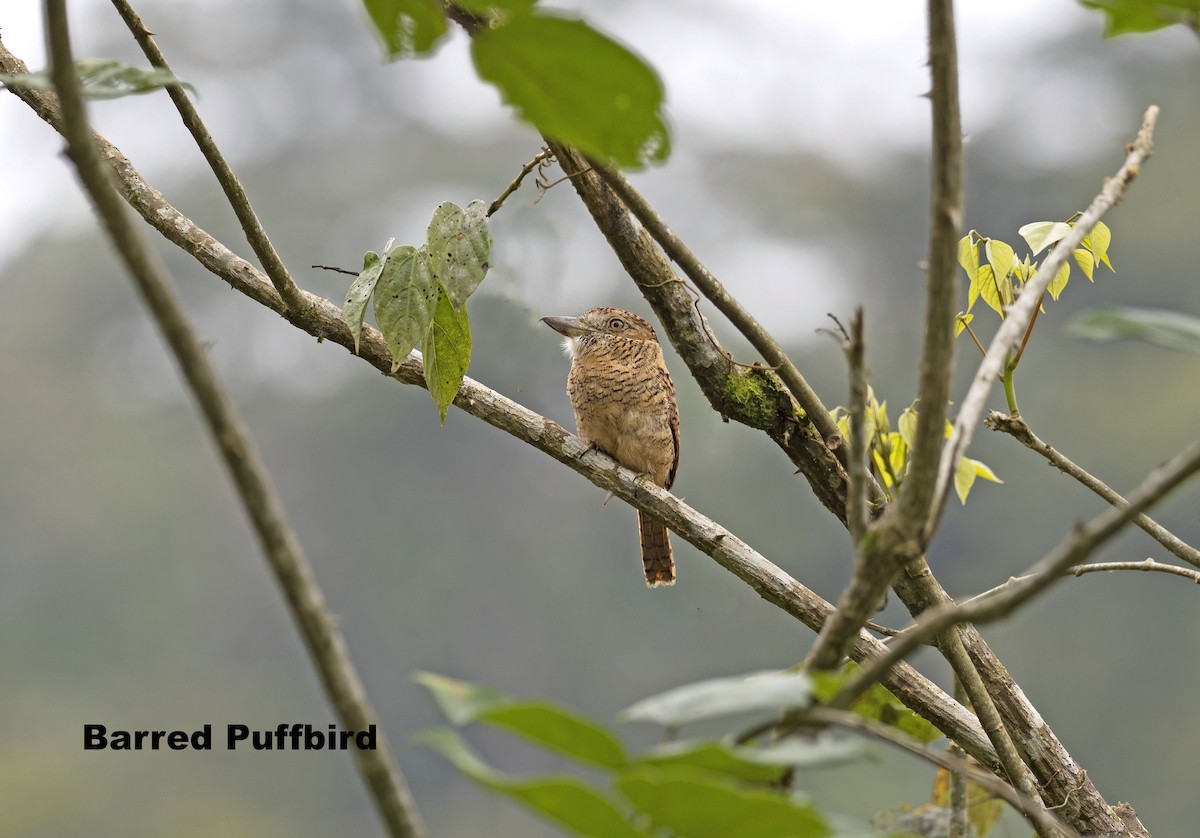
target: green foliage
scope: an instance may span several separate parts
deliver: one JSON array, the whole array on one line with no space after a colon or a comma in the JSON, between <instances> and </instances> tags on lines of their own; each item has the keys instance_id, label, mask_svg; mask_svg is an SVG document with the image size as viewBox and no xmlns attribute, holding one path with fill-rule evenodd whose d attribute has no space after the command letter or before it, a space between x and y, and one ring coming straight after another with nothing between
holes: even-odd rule
<instances>
[{"instance_id":1,"label":"green foliage","mask_svg":"<svg viewBox=\"0 0 1200 838\"><path fill-rule=\"evenodd\" d=\"M1090 309L1079 314L1068 323L1066 331L1074 336L1096 341L1138 340L1162 347L1200 355L1200 318L1173 311L1126 307L1105 307Z\"/></svg>"},{"instance_id":2,"label":"green foliage","mask_svg":"<svg viewBox=\"0 0 1200 838\"><path fill-rule=\"evenodd\" d=\"M497 87L505 101L515 108L518 116L549 137L573 145L591 157L634 168L665 160L670 151L670 134L664 114L664 90L657 73L629 49L580 20L537 10L535 0L468 0L455 5L482 20L472 39L471 52L478 76ZM391 58L429 54L447 34L447 18L440 0L362 0Z\"/></svg>"},{"instance_id":3,"label":"green foliage","mask_svg":"<svg viewBox=\"0 0 1200 838\"><path fill-rule=\"evenodd\" d=\"M658 76L634 53L581 21L547 14L515 15L507 24L481 32L472 40L472 55L480 77L494 84L519 115L546 135L575 146L589 155L630 167L666 160L670 146L669 133L663 113L664 91Z\"/></svg>"},{"instance_id":4,"label":"green foliage","mask_svg":"<svg viewBox=\"0 0 1200 838\"><path fill-rule=\"evenodd\" d=\"M876 683L861 695L849 709L855 713L901 731L922 744L927 744L941 738L942 734L930 723L905 706L881 684ZM823 702L832 699L839 691L846 680L860 669L854 662L846 662L838 672L823 672L814 674L814 698Z\"/></svg>"},{"instance_id":5,"label":"green foliage","mask_svg":"<svg viewBox=\"0 0 1200 838\"><path fill-rule=\"evenodd\" d=\"M627 708L622 714L623 719L629 721L646 721L669 727L673 727L708 718L744 712L768 709L779 710L805 707L810 703L811 695L810 680L806 674L791 672L766 671L748 675L706 680L683 686L642 700Z\"/></svg>"},{"instance_id":6,"label":"green foliage","mask_svg":"<svg viewBox=\"0 0 1200 838\"><path fill-rule=\"evenodd\" d=\"M1079 0L1085 7L1101 10L1106 16L1105 38L1124 34L1149 32L1175 24L1182 24L1197 30L1200 25L1200 0Z\"/></svg>"},{"instance_id":7,"label":"green foliage","mask_svg":"<svg viewBox=\"0 0 1200 838\"><path fill-rule=\"evenodd\" d=\"M447 23L440 0L363 0L365 7L391 58L405 58L429 53L447 33Z\"/></svg>"},{"instance_id":8,"label":"green foliage","mask_svg":"<svg viewBox=\"0 0 1200 838\"><path fill-rule=\"evenodd\" d=\"M869 388L865 414L865 425L868 457L872 470L890 499L894 499L901 487L907 473L909 460L914 441L918 413L914 402L902 411L898 419L896 432L891 430L886 401L880 402L876 399L873 388ZM1003 483L992 470L982 462L965 457L960 460L954 486L963 505L976 478L980 477L996 483ZM847 407L839 406L830 412L845 439L850 439L850 415ZM960 313L958 331L966 327L973 315ZM953 426L946 423L946 437L950 435ZM990 266L984 265L980 270L990 270ZM960 248L960 261L964 255Z\"/></svg>"},{"instance_id":9,"label":"green foliage","mask_svg":"<svg viewBox=\"0 0 1200 838\"><path fill-rule=\"evenodd\" d=\"M1037 274L1040 265L1031 258L1046 250L1055 248L1070 233L1081 213L1077 213L1064 222L1044 221L1025 224L1018 231L1032 252L1017 262L1013 247L999 240L986 237L973 229L958 243L958 261L967 274L969 282L967 311L956 315L955 336L966 330L981 353L986 352L971 326L973 315L969 312L980 298L1003 319L1007 316L1007 310L1025 284ZM1089 282L1094 281L1095 265L1101 264L1113 270L1108 254L1112 231L1102 222L1098 222L1072 253L1073 259ZM1019 415L1015 390L1014 374L1044 303L1044 293L1038 309L1028 325L1018 348L1010 352L1002 374L1005 395L1012 415ZM977 477L995 480L995 475L980 462L964 459L958 463L955 481L956 490L963 501ZM1070 262L1065 260L1045 288L1052 300L1058 300L1068 283L1071 273ZM984 246L987 264L980 264L978 248Z\"/></svg>"},{"instance_id":10,"label":"green foliage","mask_svg":"<svg viewBox=\"0 0 1200 838\"><path fill-rule=\"evenodd\" d=\"M386 248L383 258L371 250L364 257L363 270L348 289L341 316L354 337L356 353L360 348L362 326L368 301L374 297L376 321L391 353L394 372L414 347L422 346L425 380L444 423L448 408L460 388L470 360L471 338L465 302L487 273L491 245L484 203L475 200L464 209L446 201L434 211L423 246L404 245L394 249Z\"/></svg>"},{"instance_id":11,"label":"green foliage","mask_svg":"<svg viewBox=\"0 0 1200 838\"><path fill-rule=\"evenodd\" d=\"M82 59L74 63L85 97L93 99L107 99L151 92L175 83L195 93L193 86L179 79L168 71L155 68L142 68L102 59ZM20 74L0 74L0 84L8 88L47 91L54 90L48 69L34 73Z\"/></svg>"},{"instance_id":12,"label":"green foliage","mask_svg":"<svg viewBox=\"0 0 1200 838\"><path fill-rule=\"evenodd\" d=\"M605 790L569 773L527 778L510 776L484 763L457 732L446 728L427 732L421 738L477 784L517 802L575 836L687 838L842 836L859 838L873 834L864 826L825 816L805 799L779 785L796 766L823 768L861 757L863 751L855 741L828 737L791 737L764 746L736 745L727 739L671 741L636 756L627 753L617 736L599 724L547 702L512 699L493 689L429 673L418 673L416 680L428 688L446 718L456 727L477 723L507 731L566 759L593 777L598 769ZM782 711L806 707L813 699L813 679L795 672L764 672L688 685L636 703L622 715L627 719L647 720L673 727L684 723L735 713L755 712L776 718ZM863 698L860 711L928 742L938 735L880 687ZM831 679L843 676L820 675L822 686L837 689Z\"/></svg>"}]
</instances>

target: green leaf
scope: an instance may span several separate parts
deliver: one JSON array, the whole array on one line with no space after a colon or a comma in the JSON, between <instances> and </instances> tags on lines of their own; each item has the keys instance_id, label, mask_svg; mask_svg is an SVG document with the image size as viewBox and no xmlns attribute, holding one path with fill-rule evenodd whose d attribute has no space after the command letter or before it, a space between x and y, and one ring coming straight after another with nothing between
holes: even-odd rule
<instances>
[{"instance_id":1,"label":"green leaf","mask_svg":"<svg viewBox=\"0 0 1200 838\"><path fill-rule=\"evenodd\" d=\"M750 711L771 710L807 706L811 699L811 681L804 673L783 671L765 671L741 676L705 680L670 690L642 700L627 708L621 715L623 720L646 721L668 726L676 726L701 719Z\"/></svg>"},{"instance_id":2,"label":"green leaf","mask_svg":"<svg viewBox=\"0 0 1200 838\"><path fill-rule=\"evenodd\" d=\"M988 262L992 266L996 282L1007 285L1015 263L1015 254L1013 248L1005 242L997 239L989 239L985 246L985 250ZM1005 304L1010 301L1008 299L1004 299Z\"/></svg>"},{"instance_id":3,"label":"green leaf","mask_svg":"<svg viewBox=\"0 0 1200 838\"><path fill-rule=\"evenodd\" d=\"M1037 254L1047 247L1056 243L1070 233L1071 227L1068 223L1044 221L1030 223L1019 228L1018 232L1025 240L1031 249L1033 256Z\"/></svg>"},{"instance_id":4,"label":"green leaf","mask_svg":"<svg viewBox=\"0 0 1200 838\"><path fill-rule=\"evenodd\" d=\"M504 25L480 32L471 42L472 55L479 75L499 88L505 100L517 109L519 116L549 136L574 145L588 155L629 167L642 167L647 161L662 162L669 154L670 138L663 112L664 92L658 76L634 53L579 20L545 14L519 15Z\"/></svg>"},{"instance_id":5,"label":"green leaf","mask_svg":"<svg viewBox=\"0 0 1200 838\"><path fill-rule=\"evenodd\" d=\"M521 803L535 813L578 835L590 838L649 838L648 834L634 828L614 803L594 789L579 780L565 775L525 779L510 777L487 766L453 730L440 729L423 733L418 739L443 754L459 771L483 787L505 795Z\"/></svg>"},{"instance_id":6,"label":"green leaf","mask_svg":"<svg viewBox=\"0 0 1200 838\"><path fill-rule=\"evenodd\" d=\"M977 274L977 279L972 287L978 297L983 299L985 303L1003 317L1005 305L1000 287L997 283L992 265L982 265ZM1004 283L1007 287L1007 279Z\"/></svg>"},{"instance_id":7,"label":"green leaf","mask_svg":"<svg viewBox=\"0 0 1200 838\"><path fill-rule=\"evenodd\" d=\"M1095 341L1138 340L1157 346L1200 355L1200 318L1168 310L1125 307L1092 308L1080 313L1067 324L1067 332L1073 336Z\"/></svg>"},{"instance_id":8,"label":"green leaf","mask_svg":"<svg viewBox=\"0 0 1200 838\"><path fill-rule=\"evenodd\" d=\"M348 289L344 303L341 317L353 335L355 354L359 351L361 331L367 304L382 272L384 263L375 251L368 251L364 256L363 270Z\"/></svg>"},{"instance_id":9,"label":"green leaf","mask_svg":"<svg viewBox=\"0 0 1200 838\"><path fill-rule=\"evenodd\" d=\"M974 318L974 315L966 312L959 312L956 316L954 331L955 338L957 337L964 331Z\"/></svg>"},{"instance_id":10,"label":"green leaf","mask_svg":"<svg viewBox=\"0 0 1200 838\"><path fill-rule=\"evenodd\" d=\"M433 319L422 346L425 382L439 410L440 419L443 424L449 407L461 387L470 359L471 339L466 306L456 312L454 306L445 290L438 284Z\"/></svg>"},{"instance_id":11,"label":"green leaf","mask_svg":"<svg viewBox=\"0 0 1200 838\"><path fill-rule=\"evenodd\" d=\"M482 281L489 267L488 261L491 243L487 228L486 205L481 201L472 201L465 210L450 202L443 203L435 210L427 230L427 240L424 248L428 256L433 279L445 288L456 310L461 307Z\"/></svg>"},{"instance_id":12,"label":"green leaf","mask_svg":"<svg viewBox=\"0 0 1200 838\"><path fill-rule=\"evenodd\" d=\"M852 739L824 735L814 739L794 736L761 748L738 748L734 750L734 755L748 761L768 766L785 766L806 768L815 767L832 767L861 759L865 753L862 742Z\"/></svg>"},{"instance_id":13,"label":"green leaf","mask_svg":"<svg viewBox=\"0 0 1200 838\"><path fill-rule=\"evenodd\" d=\"M995 483L1003 483L989 467L980 461L965 457L961 457L959 461L956 470L954 482L956 492L962 504L965 504L968 495L977 477L981 477Z\"/></svg>"},{"instance_id":14,"label":"green leaf","mask_svg":"<svg viewBox=\"0 0 1200 838\"><path fill-rule=\"evenodd\" d=\"M481 15L497 11L514 14L526 13L535 7L537 0L456 0L456 6L476 14Z\"/></svg>"},{"instance_id":15,"label":"green leaf","mask_svg":"<svg viewBox=\"0 0 1200 838\"><path fill-rule=\"evenodd\" d=\"M390 252L385 258L384 267L375 287L375 318L392 354L392 371L397 370L412 349L425 339L432 321L438 293L437 288L430 275L427 257L423 250L419 251L410 245L404 245Z\"/></svg>"},{"instance_id":16,"label":"green leaf","mask_svg":"<svg viewBox=\"0 0 1200 838\"><path fill-rule=\"evenodd\" d=\"M1090 250L1080 247L1073 252L1073 257L1089 281L1094 281L1094 272L1095 258Z\"/></svg>"},{"instance_id":17,"label":"green leaf","mask_svg":"<svg viewBox=\"0 0 1200 838\"><path fill-rule=\"evenodd\" d=\"M687 740L666 743L653 748L634 761L633 765L659 767L684 766L723 775L746 782L755 783L773 783L778 781L787 770L786 766L753 759L745 752L752 752L756 749L728 746L719 742L704 740Z\"/></svg>"},{"instance_id":18,"label":"green leaf","mask_svg":"<svg viewBox=\"0 0 1200 838\"><path fill-rule=\"evenodd\" d=\"M915 401L903 410L898 418L897 425L900 437L909 448L913 447L915 443L915 437L918 415L916 408L916 402Z\"/></svg>"},{"instance_id":19,"label":"green leaf","mask_svg":"<svg viewBox=\"0 0 1200 838\"><path fill-rule=\"evenodd\" d=\"M435 700L443 714L455 726L463 726L476 720L481 713L509 701L508 697L496 689L459 680L428 672L417 672L412 677L413 681L427 688Z\"/></svg>"},{"instance_id":20,"label":"green leaf","mask_svg":"<svg viewBox=\"0 0 1200 838\"><path fill-rule=\"evenodd\" d=\"M925 744L941 738L942 734L930 723L905 706L883 686L876 683L854 702L851 711L902 731L918 741Z\"/></svg>"},{"instance_id":21,"label":"green leaf","mask_svg":"<svg viewBox=\"0 0 1200 838\"><path fill-rule=\"evenodd\" d=\"M966 273L969 281L968 290L969 297L968 302L968 312L970 311L978 297L977 276L979 269L979 259L976 234L974 229L958 242L958 261Z\"/></svg>"},{"instance_id":22,"label":"green leaf","mask_svg":"<svg viewBox=\"0 0 1200 838\"><path fill-rule=\"evenodd\" d=\"M93 99L108 99L151 92L175 83L195 93L195 88L188 83L184 82L167 70L137 67L106 59L82 59L75 62L76 71L81 83L84 96ZM54 90L48 69L34 73L16 74L0 74L0 84L9 88L48 91Z\"/></svg>"},{"instance_id":23,"label":"green leaf","mask_svg":"<svg viewBox=\"0 0 1200 838\"><path fill-rule=\"evenodd\" d=\"M672 769L639 768L617 779L617 788L635 807L648 816L655 828L667 830L680 838L781 838L822 838L831 834L829 827L812 807L777 792L742 787L705 773L677 767Z\"/></svg>"},{"instance_id":24,"label":"green leaf","mask_svg":"<svg viewBox=\"0 0 1200 838\"><path fill-rule=\"evenodd\" d=\"M1081 0L1082 6L1103 11L1106 17L1105 37L1109 38L1124 34L1149 32L1174 24L1189 24L1194 28L1200 20L1200 0Z\"/></svg>"},{"instance_id":25,"label":"green leaf","mask_svg":"<svg viewBox=\"0 0 1200 838\"><path fill-rule=\"evenodd\" d=\"M1081 245L1092 252L1096 260L1115 272L1107 256L1107 251L1111 243L1111 230L1102 222L1098 221L1091 232L1083 240Z\"/></svg>"},{"instance_id":26,"label":"green leaf","mask_svg":"<svg viewBox=\"0 0 1200 838\"><path fill-rule=\"evenodd\" d=\"M477 720L506 730L539 745L582 762L608 769L620 768L629 762L624 748L618 739L598 724L549 703L532 701L522 702L514 701L497 705L480 713Z\"/></svg>"},{"instance_id":27,"label":"green leaf","mask_svg":"<svg viewBox=\"0 0 1200 838\"><path fill-rule=\"evenodd\" d=\"M1070 274L1070 262L1064 261L1057 272L1055 276L1050 282L1047 289L1053 299L1057 300L1062 291L1066 286L1068 282Z\"/></svg>"},{"instance_id":28,"label":"green leaf","mask_svg":"<svg viewBox=\"0 0 1200 838\"><path fill-rule=\"evenodd\" d=\"M428 53L447 33L447 23L439 0L362 0L369 16L377 31L382 37L390 58L405 58Z\"/></svg>"}]
</instances>

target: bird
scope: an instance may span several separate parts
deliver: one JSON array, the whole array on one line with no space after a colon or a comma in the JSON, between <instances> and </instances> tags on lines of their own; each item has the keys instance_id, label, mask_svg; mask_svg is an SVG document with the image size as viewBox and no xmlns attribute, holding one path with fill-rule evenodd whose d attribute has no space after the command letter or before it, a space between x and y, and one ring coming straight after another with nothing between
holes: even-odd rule
<instances>
[{"instance_id":1,"label":"bird","mask_svg":"<svg viewBox=\"0 0 1200 838\"><path fill-rule=\"evenodd\" d=\"M576 317L556 316L542 318L542 322L563 335L563 350L572 360L566 387L576 420L577 434L588 443L662 488L670 489L674 482L680 458L680 426L674 386L665 363L663 352L651 324L636 314L613 307L594 307ZM646 584L650 588L675 585L676 571L668 531L661 522L638 510L642 562Z\"/></svg>"}]
</instances>

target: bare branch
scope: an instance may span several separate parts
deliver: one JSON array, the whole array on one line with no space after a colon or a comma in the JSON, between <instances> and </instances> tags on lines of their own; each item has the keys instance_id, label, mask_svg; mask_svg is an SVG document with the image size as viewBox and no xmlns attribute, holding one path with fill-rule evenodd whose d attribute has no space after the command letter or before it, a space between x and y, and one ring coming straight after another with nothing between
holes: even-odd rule
<instances>
[{"instance_id":1,"label":"bare branch","mask_svg":"<svg viewBox=\"0 0 1200 838\"><path fill-rule=\"evenodd\" d=\"M80 84L75 74L64 0L45 0L52 79L62 108L62 129L68 143L68 153L101 220L173 354L229 470L242 501L329 698L347 729L364 730L377 723L335 621L325 606L324 599L249 434L189 324L160 264L154 257L117 193L89 133ZM395 766L386 743L381 737L376 749L352 751L384 822L393 836L424 836L425 830L402 775Z\"/></svg>"},{"instance_id":2,"label":"bare branch","mask_svg":"<svg viewBox=\"0 0 1200 838\"><path fill-rule=\"evenodd\" d=\"M928 0L929 60L932 82L932 178L928 266L926 283L925 320L918 394L919 406L915 438L907 475L895 510L904 529L917 534L923 527L934 497L938 462L944 443L944 431L953 367L954 330L957 299L957 243L960 237L963 211L962 134L959 104L956 40L952 0Z\"/></svg>"},{"instance_id":3,"label":"bare branch","mask_svg":"<svg viewBox=\"0 0 1200 838\"><path fill-rule=\"evenodd\" d=\"M1037 437L1022 417L1012 417L992 411L984 423L991 429L1009 434L1026 447L1042 456L1053 466L1079 482L1112 505L1117 506L1125 505L1127 501L1101 480L1073 462L1054 448ZM1175 556L1195 566L1200 568L1200 550L1186 543L1145 514L1139 514L1133 518L1133 523L1142 529Z\"/></svg>"},{"instance_id":4,"label":"bare branch","mask_svg":"<svg viewBox=\"0 0 1200 838\"><path fill-rule=\"evenodd\" d=\"M271 281L288 307L294 308L305 303L294 281L269 239L250 203L247 193L227 162L181 84L166 85L167 92L221 186L253 250ZM127 0L113 0L113 4L153 67L171 72L170 66L147 28Z\"/></svg>"},{"instance_id":5,"label":"bare branch","mask_svg":"<svg viewBox=\"0 0 1200 838\"><path fill-rule=\"evenodd\" d=\"M1087 523L1076 527L1062 542L1021 577L961 604L947 602L929 609L918 618L914 625L893 639L886 657L868 662L843 689L849 694L865 691L891 664L902 659L926 640L959 623L979 624L1003 618L1034 596L1072 572L1072 566L1083 560L1114 535L1134 517L1200 470L1200 441L1197 441L1167 463L1153 471L1130 496L1128 506L1110 508Z\"/></svg>"},{"instance_id":6,"label":"bare branch","mask_svg":"<svg viewBox=\"0 0 1200 838\"><path fill-rule=\"evenodd\" d=\"M925 529L927 536L935 531L944 509L959 458L964 454L982 415L987 397L1000 374L1009 354L1023 336L1049 283L1104 214L1123 198L1126 188L1138 176L1141 166L1153 153L1153 134L1159 111L1157 106L1150 106L1145 113L1142 126L1135 140L1128 148L1125 162L1114 176L1108 180L1066 237L1061 240L1042 263L1034 277L1025 284L996 333L964 398L949 441L943 450L939 466L936 494Z\"/></svg>"},{"instance_id":7,"label":"bare branch","mask_svg":"<svg viewBox=\"0 0 1200 838\"><path fill-rule=\"evenodd\" d=\"M1008 784L994 776L974 768L965 760L949 754L943 754L924 747L892 728L855 713L823 706L815 706L788 717L781 730L781 734L804 727L838 726L870 737L902 750L933 765L965 776L1011 806L1027 818L1038 829L1040 825L1058 830L1054 834L1068 838L1078 838L1078 833L1049 814L1037 798L1017 792Z\"/></svg>"},{"instance_id":8,"label":"bare branch","mask_svg":"<svg viewBox=\"0 0 1200 838\"><path fill-rule=\"evenodd\" d=\"M864 318L862 306L856 308L850 323L850 331L844 346L848 362L850 383L849 408L850 433L848 443L848 469L847 526L856 552L868 525L867 494L870 477L867 461L866 418L866 408L868 395L868 376L865 359Z\"/></svg>"}]
</instances>

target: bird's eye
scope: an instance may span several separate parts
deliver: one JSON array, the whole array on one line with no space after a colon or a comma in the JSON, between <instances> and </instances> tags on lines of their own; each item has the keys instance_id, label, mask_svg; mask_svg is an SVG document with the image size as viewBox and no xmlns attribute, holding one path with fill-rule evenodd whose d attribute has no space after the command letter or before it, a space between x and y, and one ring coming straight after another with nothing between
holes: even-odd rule
<instances>
[{"instance_id":1,"label":"bird's eye","mask_svg":"<svg viewBox=\"0 0 1200 838\"><path fill-rule=\"evenodd\" d=\"M608 321L609 328L614 331L618 331L624 328L626 324L622 318L614 317Z\"/></svg>"}]
</instances>

